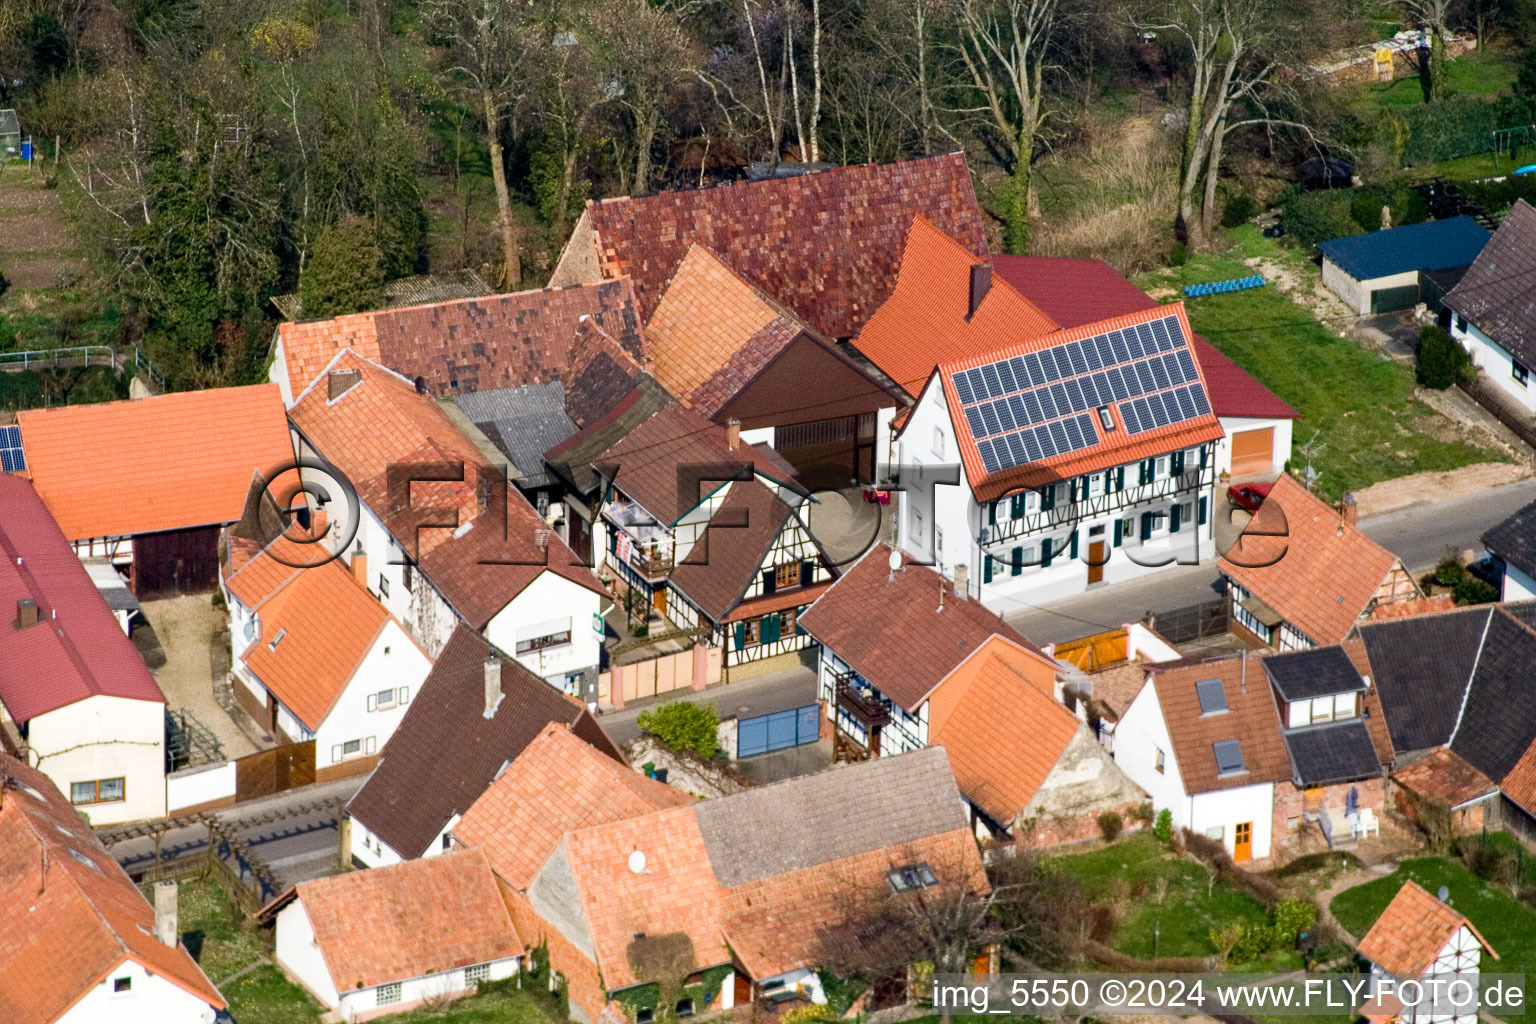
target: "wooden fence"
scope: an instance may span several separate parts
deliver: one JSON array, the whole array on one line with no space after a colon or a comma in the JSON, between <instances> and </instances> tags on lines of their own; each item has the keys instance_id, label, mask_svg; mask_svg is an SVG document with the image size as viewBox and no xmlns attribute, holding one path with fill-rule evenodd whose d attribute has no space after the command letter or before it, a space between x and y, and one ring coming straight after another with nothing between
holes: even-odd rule
<instances>
[{"instance_id":1,"label":"wooden fence","mask_svg":"<svg viewBox=\"0 0 1536 1024\"><path fill-rule=\"evenodd\" d=\"M1481 406L1530 446L1536 449L1536 425L1528 413L1511 405L1499 392L1498 387L1490 383L1480 374L1469 378L1458 378L1458 385Z\"/></svg>"},{"instance_id":2,"label":"wooden fence","mask_svg":"<svg viewBox=\"0 0 1536 1024\"><path fill-rule=\"evenodd\" d=\"M641 661L615 666L599 675L599 700L621 709L626 703L676 691L701 690L720 681L722 677L722 648L698 644L690 649Z\"/></svg>"}]
</instances>

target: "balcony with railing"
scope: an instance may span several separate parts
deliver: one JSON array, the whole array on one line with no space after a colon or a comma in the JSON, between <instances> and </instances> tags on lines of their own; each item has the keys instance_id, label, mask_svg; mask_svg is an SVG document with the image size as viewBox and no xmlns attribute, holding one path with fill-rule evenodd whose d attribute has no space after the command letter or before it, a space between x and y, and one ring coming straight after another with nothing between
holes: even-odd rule
<instances>
[{"instance_id":1,"label":"balcony with railing","mask_svg":"<svg viewBox=\"0 0 1536 1024\"><path fill-rule=\"evenodd\" d=\"M845 710L869 729L890 723L893 716L891 702L853 672L835 674L835 694L837 706Z\"/></svg>"},{"instance_id":2,"label":"balcony with railing","mask_svg":"<svg viewBox=\"0 0 1536 1024\"><path fill-rule=\"evenodd\" d=\"M615 529L614 555L648 580L663 579L674 567L674 553L672 533L636 503L616 499L603 507L603 519Z\"/></svg>"}]
</instances>

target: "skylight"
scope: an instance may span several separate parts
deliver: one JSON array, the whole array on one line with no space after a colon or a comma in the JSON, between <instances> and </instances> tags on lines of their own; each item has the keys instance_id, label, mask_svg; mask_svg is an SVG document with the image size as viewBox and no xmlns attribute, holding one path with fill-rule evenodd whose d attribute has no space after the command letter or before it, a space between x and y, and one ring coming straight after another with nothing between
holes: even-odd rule
<instances>
[{"instance_id":1,"label":"skylight","mask_svg":"<svg viewBox=\"0 0 1536 1024\"><path fill-rule=\"evenodd\" d=\"M925 862L894 869L887 874L887 878L895 892L900 893L936 886L938 881L929 864Z\"/></svg>"},{"instance_id":2,"label":"skylight","mask_svg":"<svg viewBox=\"0 0 1536 1024\"><path fill-rule=\"evenodd\" d=\"M1213 750L1218 769L1218 775L1222 776L1244 772L1246 768L1239 740L1233 739L1213 742Z\"/></svg>"},{"instance_id":3,"label":"skylight","mask_svg":"<svg viewBox=\"0 0 1536 1024\"><path fill-rule=\"evenodd\" d=\"M1225 712L1229 710L1221 680L1217 679L1199 680L1195 685L1202 716L1211 715Z\"/></svg>"}]
</instances>

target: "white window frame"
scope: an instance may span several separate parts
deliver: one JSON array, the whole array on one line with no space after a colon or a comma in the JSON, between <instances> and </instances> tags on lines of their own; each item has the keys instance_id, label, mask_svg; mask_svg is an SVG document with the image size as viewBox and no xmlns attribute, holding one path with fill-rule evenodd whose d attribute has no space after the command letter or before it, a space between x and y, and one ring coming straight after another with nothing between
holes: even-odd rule
<instances>
[{"instance_id":1,"label":"white window frame","mask_svg":"<svg viewBox=\"0 0 1536 1024\"><path fill-rule=\"evenodd\" d=\"M1335 695L1334 702L1333 716L1336 721L1351 719L1356 717L1357 711L1356 693L1348 692Z\"/></svg>"},{"instance_id":2,"label":"white window frame","mask_svg":"<svg viewBox=\"0 0 1536 1024\"><path fill-rule=\"evenodd\" d=\"M1153 479L1168 476L1169 464L1169 455L1160 455L1155 460L1153 474Z\"/></svg>"},{"instance_id":3,"label":"white window frame","mask_svg":"<svg viewBox=\"0 0 1536 1024\"><path fill-rule=\"evenodd\" d=\"M1166 774L1166 755L1164 750L1160 747L1154 747L1155 752L1154 765L1154 769L1159 774Z\"/></svg>"},{"instance_id":4,"label":"white window frame","mask_svg":"<svg viewBox=\"0 0 1536 1024\"><path fill-rule=\"evenodd\" d=\"M932 448L933 454L941 459L945 457L946 438L942 427L935 425L934 430Z\"/></svg>"},{"instance_id":5,"label":"white window frame","mask_svg":"<svg viewBox=\"0 0 1536 1024\"><path fill-rule=\"evenodd\" d=\"M465 979L466 985L477 984L490 980L491 964L489 962L478 964L470 965L465 968Z\"/></svg>"}]
</instances>

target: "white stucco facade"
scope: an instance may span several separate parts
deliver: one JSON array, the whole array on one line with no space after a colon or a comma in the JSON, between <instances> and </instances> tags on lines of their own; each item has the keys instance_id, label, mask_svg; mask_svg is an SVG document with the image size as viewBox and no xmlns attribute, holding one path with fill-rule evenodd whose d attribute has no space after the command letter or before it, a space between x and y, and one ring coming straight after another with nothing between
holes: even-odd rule
<instances>
[{"instance_id":1,"label":"white stucco facade","mask_svg":"<svg viewBox=\"0 0 1536 1024\"><path fill-rule=\"evenodd\" d=\"M1513 402L1530 413L1536 413L1536 386L1530 379L1530 368L1521 363L1509 352L1472 323L1459 314L1453 314L1450 329L1450 335L1467 350L1473 362L1482 372L1486 380L1497 387Z\"/></svg>"},{"instance_id":2,"label":"white stucco facade","mask_svg":"<svg viewBox=\"0 0 1536 1024\"><path fill-rule=\"evenodd\" d=\"M1264 473L1275 475L1281 474L1291 457L1293 438L1293 420L1286 418L1219 417L1225 436L1216 442L1214 453L1216 475L1232 473L1233 438L1235 434L1272 429L1270 466Z\"/></svg>"},{"instance_id":3,"label":"white stucco facade","mask_svg":"<svg viewBox=\"0 0 1536 1024\"><path fill-rule=\"evenodd\" d=\"M56 1019L56 1024L213 1024L216 1010L202 998L159 975L152 973L136 960L130 958L123 961Z\"/></svg>"},{"instance_id":4,"label":"white stucco facade","mask_svg":"<svg viewBox=\"0 0 1536 1024\"><path fill-rule=\"evenodd\" d=\"M28 761L49 777L94 826L161 817L166 814L165 749L165 705L161 702L97 695L37 716L28 722ZM95 793L119 798L83 800L74 786L95 785Z\"/></svg>"},{"instance_id":5,"label":"white stucco facade","mask_svg":"<svg viewBox=\"0 0 1536 1024\"><path fill-rule=\"evenodd\" d=\"M1236 825L1251 825L1251 858L1260 860L1271 855L1274 787L1270 781L1192 794L1186 790L1155 687L1148 682L1136 696L1114 730L1114 760L1124 774L1149 794L1155 811L1169 809L1174 825L1221 840L1230 855L1235 852Z\"/></svg>"},{"instance_id":6,"label":"white stucco facade","mask_svg":"<svg viewBox=\"0 0 1536 1024\"><path fill-rule=\"evenodd\" d=\"M547 569L490 620L483 634L490 643L554 686L577 696L580 675L599 666L601 648L600 615L604 601L599 594ZM562 631L570 637L566 642L557 642Z\"/></svg>"},{"instance_id":7,"label":"white stucco facade","mask_svg":"<svg viewBox=\"0 0 1536 1024\"><path fill-rule=\"evenodd\" d=\"M968 566L968 592L1000 615L1028 605L1143 576L1170 565L1197 563L1215 558L1211 511L1215 472L1210 444L1172 451L1154 459L1137 461L1054 484L1054 494L1038 489L985 504L977 503L960 459L953 422L941 388L934 379L919 400L898 440L898 460L903 472L897 510L898 545L953 578L956 565Z\"/></svg>"},{"instance_id":8,"label":"white stucco facade","mask_svg":"<svg viewBox=\"0 0 1536 1024\"><path fill-rule=\"evenodd\" d=\"M401 863L410 858L401 854L369 829L364 823L354 817L349 821L350 839L349 849L355 862L369 868L385 867ZM422 852L421 858L434 857L450 851L447 841L450 832L460 820L460 815L454 814Z\"/></svg>"},{"instance_id":9,"label":"white stucco facade","mask_svg":"<svg viewBox=\"0 0 1536 1024\"><path fill-rule=\"evenodd\" d=\"M1354 278L1330 258L1325 256L1322 261L1322 281L1355 312L1362 315L1369 315L1372 311L1371 305L1373 292L1385 289L1417 285L1419 271L1415 269L1396 274L1365 280Z\"/></svg>"},{"instance_id":10,"label":"white stucco facade","mask_svg":"<svg viewBox=\"0 0 1536 1024\"><path fill-rule=\"evenodd\" d=\"M408 1010L425 1002L472 992L479 980L494 981L514 977L519 969L519 958L512 957L372 986L338 986L315 939L313 928L301 899L296 899L277 914L274 958L280 967L344 1022L364 1021Z\"/></svg>"},{"instance_id":11,"label":"white stucco facade","mask_svg":"<svg viewBox=\"0 0 1536 1024\"><path fill-rule=\"evenodd\" d=\"M1514 566L1506 563L1503 577L1501 601L1517 601L1536 598L1536 579Z\"/></svg>"}]
</instances>

